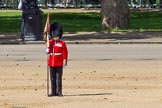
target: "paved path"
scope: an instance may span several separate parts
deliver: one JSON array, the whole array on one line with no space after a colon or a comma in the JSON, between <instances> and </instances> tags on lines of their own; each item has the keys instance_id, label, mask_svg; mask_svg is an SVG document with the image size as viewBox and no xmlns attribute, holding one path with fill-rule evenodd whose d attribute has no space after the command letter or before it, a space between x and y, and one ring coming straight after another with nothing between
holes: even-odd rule
<instances>
[{"instance_id":1,"label":"paved path","mask_svg":"<svg viewBox=\"0 0 162 108\"><path fill-rule=\"evenodd\" d=\"M162 44L162 32L133 32L123 33L125 32L119 33L101 33L91 32L89 33L81 33L69 34L65 33L63 39L64 40L68 43L73 44ZM32 41L22 42L20 38L18 33L14 34L10 33L11 34L0 34L0 44L44 44L44 41Z\"/></svg>"},{"instance_id":2,"label":"paved path","mask_svg":"<svg viewBox=\"0 0 162 108\"><path fill-rule=\"evenodd\" d=\"M89 45L85 44L87 45L67 45L69 50L69 59L72 60L78 60L76 61L83 60L124 60L139 61L137 60L144 61L162 60L162 46L161 44L157 45L145 44L137 44L129 45L131 44L111 45L106 44L98 45ZM22 61L23 60L23 56L29 56L31 60L43 60L47 59L43 56L46 56L45 51L45 46L43 45L32 45L26 44L28 45L1 45L0 47L1 51L0 56L1 61L11 60L17 60L17 59L22 57Z\"/></svg>"}]
</instances>

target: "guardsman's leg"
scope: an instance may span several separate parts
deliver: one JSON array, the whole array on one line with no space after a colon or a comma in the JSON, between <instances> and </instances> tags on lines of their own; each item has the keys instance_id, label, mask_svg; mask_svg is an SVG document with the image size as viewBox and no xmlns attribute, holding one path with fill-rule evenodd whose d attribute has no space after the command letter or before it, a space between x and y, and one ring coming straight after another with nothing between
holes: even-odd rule
<instances>
[{"instance_id":1,"label":"guardsman's leg","mask_svg":"<svg viewBox=\"0 0 162 108\"><path fill-rule=\"evenodd\" d=\"M56 86L56 91L58 95L59 96L63 96L62 93L62 76L63 68L64 67L61 66L57 67L56 71L57 69L56 76L56 82L57 88Z\"/></svg>"},{"instance_id":2,"label":"guardsman's leg","mask_svg":"<svg viewBox=\"0 0 162 108\"><path fill-rule=\"evenodd\" d=\"M55 67L50 67L50 72L51 86L51 94L48 96L56 96L56 74Z\"/></svg>"}]
</instances>

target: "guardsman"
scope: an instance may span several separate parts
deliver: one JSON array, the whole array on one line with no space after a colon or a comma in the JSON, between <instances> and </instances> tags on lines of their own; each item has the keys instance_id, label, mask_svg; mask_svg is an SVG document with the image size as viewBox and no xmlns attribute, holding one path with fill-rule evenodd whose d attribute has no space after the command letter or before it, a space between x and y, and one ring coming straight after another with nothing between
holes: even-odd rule
<instances>
[{"instance_id":1,"label":"guardsman","mask_svg":"<svg viewBox=\"0 0 162 108\"><path fill-rule=\"evenodd\" d=\"M68 51L66 45L66 43L64 41L60 40L62 36L63 32L62 27L60 23L55 22L51 24L50 29L50 37L52 38L49 42L49 46L46 50L46 51L49 55L48 62L48 66L50 67L50 71L51 87L51 94L48 96L63 96L62 91L62 80L63 70L63 66L66 66L67 64L68 55Z\"/></svg>"},{"instance_id":2,"label":"guardsman","mask_svg":"<svg viewBox=\"0 0 162 108\"><path fill-rule=\"evenodd\" d=\"M26 17L27 13L26 13L30 8L34 9L32 8L38 9L37 2L36 0L19 0L19 2L18 9L21 10L22 10L22 16L21 20L22 18L21 29L21 37L23 42L24 40L24 32L26 28L25 27L26 21Z\"/></svg>"}]
</instances>

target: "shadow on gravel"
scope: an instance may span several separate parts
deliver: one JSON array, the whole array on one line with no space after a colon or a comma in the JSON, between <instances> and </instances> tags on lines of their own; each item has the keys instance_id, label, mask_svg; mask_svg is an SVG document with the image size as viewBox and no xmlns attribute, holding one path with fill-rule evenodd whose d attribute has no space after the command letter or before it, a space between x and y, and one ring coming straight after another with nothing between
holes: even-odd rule
<instances>
[{"instance_id":1,"label":"shadow on gravel","mask_svg":"<svg viewBox=\"0 0 162 108\"><path fill-rule=\"evenodd\" d=\"M93 39L94 41L97 40L105 40L105 39L115 42L115 41L126 40L136 40L147 39L160 38L158 39L162 38L162 32L123 32L119 33L91 33L77 34L77 33L75 34L71 34L71 37L69 33L67 37L66 35L67 35L66 33L63 37L63 40L68 41L89 41ZM20 33L12 33L6 34L8 33L2 34L1 32L0 37L0 43L3 44L8 43L12 42L10 43L16 43L14 44L21 42L20 35Z\"/></svg>"},{"instance_id":2,"label":"shadow on gravel","mask_svg":"<svg viewBox=\"0 0 162 108\"><path fill-rule=\"evenodd\" d=\"M70 95L63 95L66 96L95 96L108 95L112 95L112 93L99 93L97 94L82 94Z\"/></svg>"},{"instance_id":3,"label":"shadow on gravel","mask_svg":"<svg viewBox=\"0 0 162 108\"><path fill-rule=\"evenodd\" d=\"M20 33L0 33L0 43L3 44L10 43L15 44L13 43L18 44L20 41L21 43Z\"/></svg>"},{"instance_id":4,"label":"shadow on gravel","mask_svg":"<svg viewBox=\"0 0 162 108\"><path fill-rule=\"evenodd\" d=\"M136 40L141 39L145 39L158 38L162 38L162 32L124 32L120 33L100 33L84 34L78 34L71 36L64 36L63 39L69 41L73 41L78 40L87 41L91 39L95 39L99 40L106 39L113 39L114 41L117 40L127 40L138 39Z\"/></svg>"}]
</instances>

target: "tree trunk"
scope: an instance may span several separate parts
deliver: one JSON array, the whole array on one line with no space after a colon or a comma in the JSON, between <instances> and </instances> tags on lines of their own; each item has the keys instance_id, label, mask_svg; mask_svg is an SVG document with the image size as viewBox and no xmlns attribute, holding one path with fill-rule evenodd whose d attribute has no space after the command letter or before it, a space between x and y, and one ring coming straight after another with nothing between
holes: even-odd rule
<instances>
[{"instance_id":1,"label":"tree trunk","mask_svg":"<svg viewBox=\"0 0 162 108\"><path fill-rule=\"evenodd\" d=\"M126 28L130 27L129 26L129 22L130 16L129 8L127 4L127 1L125 0L101 0L101 15L102 23L101 28L102 32L104 30L108 30L116 28L116 29L121 28L121 29Z\"/></svg>"}]
</instances>

